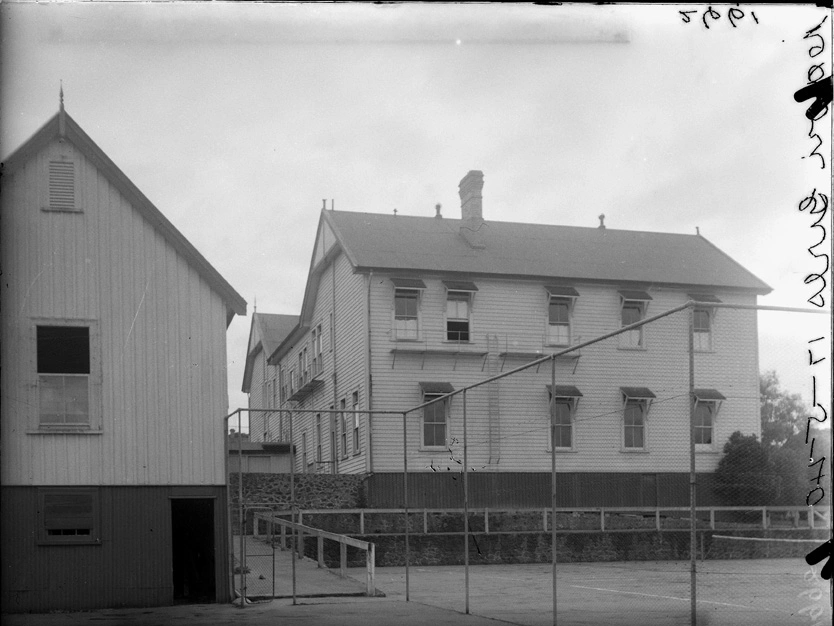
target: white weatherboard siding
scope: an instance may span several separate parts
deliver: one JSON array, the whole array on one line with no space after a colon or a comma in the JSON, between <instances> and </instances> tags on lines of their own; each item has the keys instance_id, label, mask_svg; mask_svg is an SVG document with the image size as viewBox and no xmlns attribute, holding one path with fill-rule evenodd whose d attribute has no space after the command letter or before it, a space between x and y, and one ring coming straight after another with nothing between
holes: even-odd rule
<instances>
[{"instance_id":1,"label":"white weatherboard siding","mask_svg":"<svg viewBox=\"0 0 834 626\"><path fill-rule=\"evenodd\" d=\"M225 351L226 307L223 301L179 254L71 144L54 142L4 181L2 263L9 285L3 289L4 312L2 342L3 362L18 361L22 366L3 368L2 476L4 485L75 484L96 485L223 484L223 415L217 408L227 406ZM35 346L35 320L92 320L98 327L92 358L101 364L100 418L92 426L102 434L26 434L38 430ZM76 164L76 205L82 213L47 213L47 162L62 154Z\"/></svg>"},{"instance_id":2,"label":"white weatherboard siding","mask_svg":"<svg viewBox=\"0 0 834 626\"><path fill-rule=\"evenodd\" d=\"M573 451L558 452L557 464L561 471L677 472L689 469L688 338L688 313L682 312L650 324L645 330L645 350L622 350L616 337L582 349L579 361L557 360L555 384L574 385L582 392L575 418ZM525 359L499 357L502 352L533 352L541 349L546 327L548 298L544 282L478 279L472 310L472 341L460 349L490 353L486 360L476 356L397 354L395 363L392 348L455 348L454 344L443 343L445 289L440 279L426 276L420 306L421 342L393 342L391 335L394 288L389 279L375 276L371 289L372 353L374 408L400 411L421 403L419 381L449 382L457 389L484 379L491 373L510 370L525 363ZM486 385L467 393L467 419L469 464L477 471L546 471L550 470L548 396L551 371L549 363L501 380L492 401L498 405L499 425L492 430L493 459L490 464L489 399ZM698 471L712 471L717 464L723 443L732 432L759 433L755 312L718 309L713 328L714 352L696 353L696 388L715 388L727 397L716 421L714 453L700 453L695 457ZM572 316L572 342L589 340L620 328L620 302L617 285L577 285L579 295ZM462 459L462 395L452 399L449 434L451 451L420 451L420 411L409 416L409 470L456 471ZM622 400L620 386L648 387L657 397L647 418L647 452L622 452ZM374 420L374 470L379 471L402 471L402 422L397 418L380 416ZM653 288L647 315L652 316L685 303L689 291L709 291L728 303L754 304L756 298L726 290Z\"/></svg>"},{"instance_id":3,"label":"white weatherboard siding","mask_svg":"<svg viewBox=\"0 0 834 626\"><path fill-rule=\"evenodd\" d=\"M311 329L321 325L323 333L322 342L323 369L319 377L323 384L297 404L293 402L284 403L283 408L316 409L327 410L333 405L338 409L343 398L348 409L351 407L353 391L359 391L360 408L366 408L364 359L365 342L363 334L366 297L363 276L353 273L352 267L344 254L337 254L322 271L309 324L302 337L295 342L281 358L280 362L286 377L293 368L298 372L299 354L306 346L308 353L308 362L312 363L312 348ZM295 413L293 419L293 440L297 448L296 471L303 471L301 448L302 433L307 433L308 461L312 463L315 453L315 413ZM344 459L340 445L341 430L336 422L337 463L340 473L353 473L365 471L365 448L364 444L366 417L362 415L360 431L362 446L358 455L354 454L352 434L348 433L348 456ZM322 418L323 460L329 462L331 458L330 434L331 414L323 413ZM334 358L331 337L333 330L330 326L331 316L334 312L334 283L335 290L336 384L336 392L334 396ZM330 472L330 463L317 467L317 472Z\"/></svg>"}]
</instances>

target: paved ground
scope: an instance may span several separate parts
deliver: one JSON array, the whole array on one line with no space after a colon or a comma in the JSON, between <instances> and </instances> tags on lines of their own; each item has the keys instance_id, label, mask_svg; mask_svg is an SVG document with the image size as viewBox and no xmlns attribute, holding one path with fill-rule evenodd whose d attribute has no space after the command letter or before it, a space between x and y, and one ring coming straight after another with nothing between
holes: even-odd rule
<instances>
[{"instance_id":1,"label":"paved ground","mask_svg":"<svg viewBox=\"0 0 834 626\"><path fill-rule=\"evenodd\" d=\"M559 625L686 626L690 625L690 563L665 562L644 562L578 563L557 565L557 616ZM818 576L807 583L803 575L811 569L800 559L770 559L766 560L705 561L697 563L698 574L696 591L698 624L704 626L774 626L830 624L832 614L827 585ZM470 567L470 613L528 626L549 626L553 624L551 565L490 565ZM410 572L410 600L461 612L465 610L465 585L463 567L411 567ZM391 599L405 599L405 568L377 568L377 584Z\"/></svg>"},{"instance_id":2,"label":"paved ground","mask_svg":"<svg viewBox=\"0 0 834 626\"><path fill-rule=\"evenodd\" d=\"M11 626L153 626L175 624L186 626L217 626L221 625L272 626L289 623L295 626L376 626L391 625L483 626L509 623L527 626L549 626L553 623L551 566L547 565L474 566L470 568L470 615L465 614L464 567L411 567L409 601L405 601L405 568L377 568L377 586L387 595L380 597L303 598L302 594L335 593L360 593L364 588L364 569L350 568L351 579L344 580L307 560L297 561L298 605L286 598L241 607L229 605L200 605L26 616L4 616L3 624ZM689 562L619 562L558 565L558 626L578 625L661 626L689 626ZM782 626L832 623L828 589L818 577L804 577L810 568L799 559L753 561L708 561L698 564L698 623L702 626ZM276 553L277 584L291 587L289 552ZM271 576L271 554L266 568Z\"/></svg>"}]
</instances>

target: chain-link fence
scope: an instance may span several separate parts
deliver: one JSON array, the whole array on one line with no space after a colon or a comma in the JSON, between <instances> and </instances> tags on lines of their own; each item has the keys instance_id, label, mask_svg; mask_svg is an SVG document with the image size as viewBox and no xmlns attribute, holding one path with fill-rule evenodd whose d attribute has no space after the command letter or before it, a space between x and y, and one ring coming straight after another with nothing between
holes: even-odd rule
<instances>
[{"instance_id":1,"label":"chain-link fence","mask_svg":"<svg viewBox=\"0 0 834 626\"><path fill-rule=\"evenodd\" d=\"M265 503L272 511L290 512L294 522L375 542L378 567L401 568L401 579L390 578L407 597L489 616L507 616L490 591L490 576L512 580L496 566L524 562L540 569L517 596L530 597L511 619L520 623L578 623L594 614L603 623L788 623L814 616L816 608L803 612L804 588L786 588L784 582L801 565L795 580L819 580L818 568L805 567L803 557L831 535L829 473L825 466L831 431L823 429L824 402L816 396L804 415L788 414L790 427L777 437L771 423L784 408L774 401L772 420L757 361L757 311L799 318L808 311L709 302L692 303L639 319L609 334L586 340L565 335L566 346L547 349L505 337L487 337L487 351L456 356L453 384L448 373L402 356L397 366L420 384L423 402L414 408L371 411L310 410L272 411L267 419L279 423L279 441L295 442L288 500ZM299 505L298 489L308 475L358 472L341 451L358 414L372 418L380 452L375 473L356 481L352 505ZM455 599L437 576L425 570L430 565L455 567L463 585ZM244 493L241 471L236 516L263 505ZM304 421L313 441L293 432L293 420ZM245 471L242 452L237 466Z\"/></svg>"}]
</instances>

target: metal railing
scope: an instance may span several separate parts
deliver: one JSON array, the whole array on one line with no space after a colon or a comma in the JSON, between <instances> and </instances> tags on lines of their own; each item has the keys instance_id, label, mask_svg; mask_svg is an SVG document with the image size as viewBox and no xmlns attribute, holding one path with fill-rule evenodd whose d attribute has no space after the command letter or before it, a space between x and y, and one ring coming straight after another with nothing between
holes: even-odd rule
<instances>
[{"instance_id":1,"label":"metal railing","mask_svg":"<svg viewBox=\"0 0 834 626\"><path fill-rule=\"evenodd\" d=\"M325 568L324 553L324 539L335 541L340 545L340 576L344 578L347 574L347 545L366 551L366 595L372 598L375 594L375 545L370 542L362 541L346 535L330 532L282 519L276 515L269 515L257 512L254 516L254 524L253 533L256 538L261 539L264 535L260 533L259 521L265 522L269 531L265 535L274 536L271 526L273 524L280 526L280 544L282 549L287 549L287 529L297 531L298 537L296 544L298 558L304 556L304 535L317 537L317 563L320 568Z\"/></svg>"},{"instance_id":2,"label":"metal railing","mask_svg":"<svg viewBox=\"0 0 834 626\"><path fill-rule=\"evenodd\" d=\"M524 509L428 509L408 508L410 515L422 515L422 534L462 534L464 531L430 531L429 516L437 514L452 514L476 516L483 516L484 534L490 534L490 516L496 517L511 514L525 514L541 518L541 527L535 530L509 530L491 531L504 533L519 532L546 532L551 528L547 520L554 514L577 514L598 519L597 527L571 529L559 528L560 532L604 532L614 530L630 531L645 530L672 530L661 523L668 518L688 522L691 510L689 506L658 506L652 507L567 507ZM725 530L734 525L742 529L758 528L767 529L831 529L831 507L783 506L696 506L696 513L709 514L708 528L715 531L720 525ZM356 530L341 528L342 532L354 532L359 535L366 535L366 516L384 514L403 516L406 511L405 507L385 509L306 509L297 511L299 526L303 526L304 517L319 515L358 515L358 526ZM630 516L653 519L654 524L625 528L618 524L616 528L610 523L615 516L621 520ZM718 520L719 514L756 514L757 523ZM275 515L290 515L291 511L276 511ZM790 526L777 524L780 514L785 523ZM403 534L397 533L373 532L378 535ZM689 529L688 524L673 530ZM704 519L704 529L708 522ZM287 525L292 523L280 520ZM687 515L673 515L683 513Z\"/></svg>"}]
</instances>

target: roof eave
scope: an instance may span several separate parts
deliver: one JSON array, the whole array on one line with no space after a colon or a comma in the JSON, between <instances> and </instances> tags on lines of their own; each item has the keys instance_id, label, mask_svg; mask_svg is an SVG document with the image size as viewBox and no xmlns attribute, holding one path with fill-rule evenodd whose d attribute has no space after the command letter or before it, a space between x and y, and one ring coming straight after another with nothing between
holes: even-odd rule
<instances>
[{"instance_id":1,"label":"roof eave","mask_svg":"<svg viewBox=\"0 0 834 626\"><path fill-rule=\"evenodd\" d=\"M412 269L407 269L392 267L364 265L354 265L354 273L367 273L371 272L388 273L401 277L433 275L440 277L466 276L475 279L523 280L545 282L556 282L561 281L573 283L615 284L631 286L645 286L649 285L667 288L691 289L695 288L706 289L725 289L760 295L765 295L773 290L760 280L762 287L723 285L700 283L685 283L629 280L589 278L578 276L560 276L529 274L505 274L456 271L447 271Z\"/></svg>"}]
</instances>

